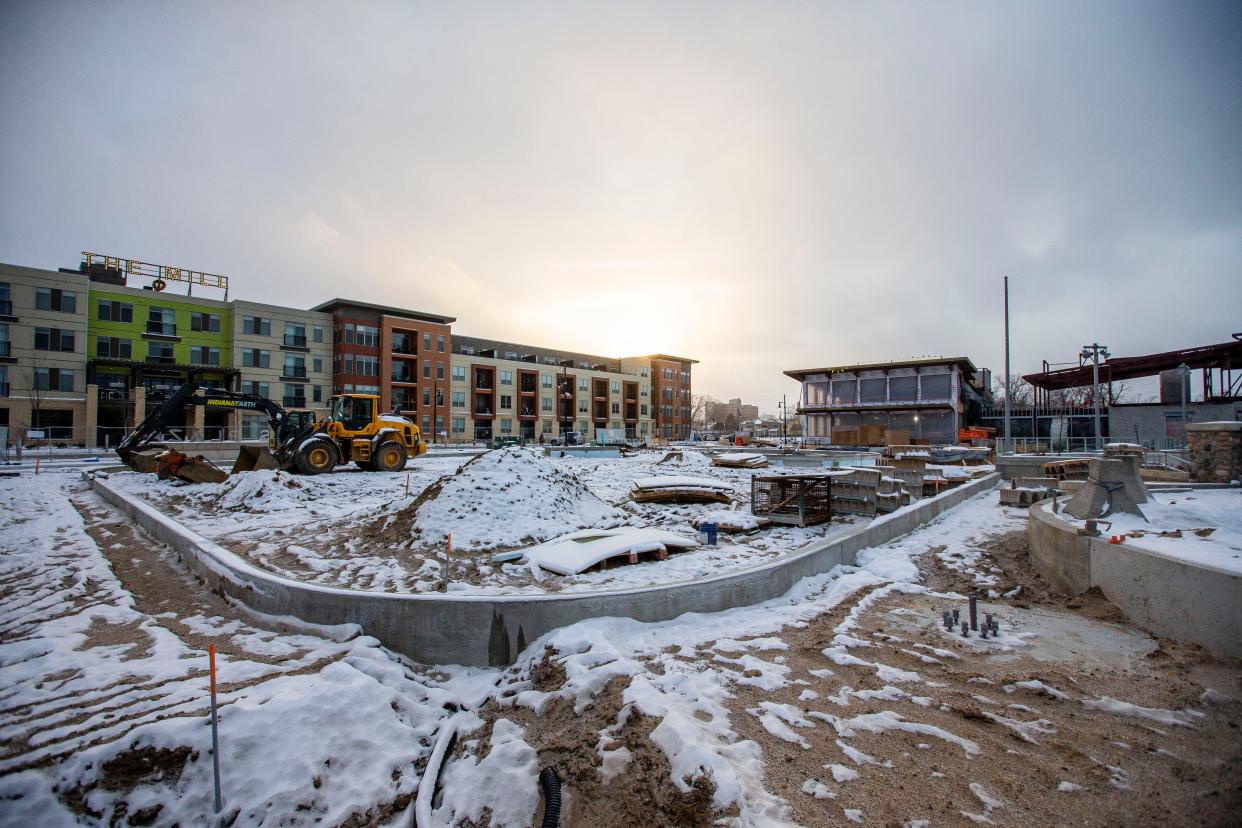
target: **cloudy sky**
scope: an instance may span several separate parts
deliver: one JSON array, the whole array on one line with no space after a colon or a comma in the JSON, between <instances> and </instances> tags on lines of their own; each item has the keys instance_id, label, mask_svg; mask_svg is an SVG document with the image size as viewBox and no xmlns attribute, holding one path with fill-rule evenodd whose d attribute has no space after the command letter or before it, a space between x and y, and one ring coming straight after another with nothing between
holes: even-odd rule
<instances>
[{"instance_id":1,"label":"cloudy sky","mask_svg":"<svg viewBox=\"0 0 1242 828\"><path fill-rule=\"evenodd\" d=\"M1074 358L1081 344L1100 340L1121 355L1227 340L1242 324L1242 11L1235 3L724 3L0 3L0 260L36 266L73 266L83 249L228 274L236 297L306 306L340 295L455 315L457 332L607 354L668 352L697 358L695 391L756 400L768 411L782 392L797 392L784 368L960 353L999 372L1002 366L1001 277L1011 275L1014 371Z\"/></svg>"}]
</instances>

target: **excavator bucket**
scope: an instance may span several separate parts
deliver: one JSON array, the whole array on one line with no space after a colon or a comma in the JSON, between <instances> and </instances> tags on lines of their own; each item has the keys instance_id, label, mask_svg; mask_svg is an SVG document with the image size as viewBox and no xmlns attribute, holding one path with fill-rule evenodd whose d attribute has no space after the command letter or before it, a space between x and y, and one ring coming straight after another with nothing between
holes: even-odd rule
<instances>
[{"instance_id":1,"label":"excavator bucket","mask_svg":"<svg viewBox=\"0 0 1242 828\"><path fill-rule=\"evenodd\" d=\"M158 469L160 455L164 453L164 449L157 449L153 450L140 451L131 453L126 460L126 464L135 471L143 473L156 473Z\"/></svg>"},{"instance_id":2,"label":"excavator bucket","mask_svg":"<svg viewBox=\"0 0 1242 828\"><path fill-rule=\"evenodd\" d=\"M219 483L227 480L228 474L201 456L191 457L180 452L169 450L159 456L156 472L160 479L176 478L189 483Z\"/></svg>"},{"instance_id":3,"label":"excavator bucket","mask_svg":"<svg viewBox=\"0 0 1242 828\"><path fill-rule=\"evenodd\" d=\"M231 474L262 469L277 469L281 467L266 445L243 445L240 450L231 470Z\"/></svg>"}]
</instances>

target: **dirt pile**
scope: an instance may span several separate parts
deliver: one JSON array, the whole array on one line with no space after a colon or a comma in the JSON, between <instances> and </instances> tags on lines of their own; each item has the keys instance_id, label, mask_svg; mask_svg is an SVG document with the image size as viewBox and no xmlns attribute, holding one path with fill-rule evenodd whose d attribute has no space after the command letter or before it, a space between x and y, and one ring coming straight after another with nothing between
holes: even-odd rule
<instances>
[{"instance_id":1,"label":"dirt pile","mask_svg":"<svg viewBox=\"0 0 1242 828\"><path fill-rule=\"evenodd\" d=\"M205 505L219 511L269 512L286 508L291 504L306 503L316 498L306 484L286 472L275 470L258 470L234 474L222 483L199 487L194 493L201 497Z\"/></svg>"},{"instance_id":2,"label":"dirt pile","mask_svg":"<svg viewBox=\"0 0 1242 828\"><path fill-rule=\"evenodd\" d=\"M518 447L490 451L468 461L456 473L440 478L411 503L378 521L371 538L382 543L420 548L442 546L447 535L452 533L454 550L481 551L530 545L584 528L609 528L622 522L627 515L603 502L569 471L540 454Z\"/></svg>"}]
</instances>

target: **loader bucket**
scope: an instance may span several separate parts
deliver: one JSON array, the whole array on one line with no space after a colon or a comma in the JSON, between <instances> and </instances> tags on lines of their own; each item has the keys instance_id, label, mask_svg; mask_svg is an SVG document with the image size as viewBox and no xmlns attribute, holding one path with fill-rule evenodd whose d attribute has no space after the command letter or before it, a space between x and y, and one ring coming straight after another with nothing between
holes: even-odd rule
<instances>
[{"instance_id":1,"label":"loader bucket","mask_svg":"<svg viewBox=\"0 0 1242 828\"><path fill-rule=\"evenodd\" d=\"M242 445L231 471L232 474L260 469L279 469L279 464L266 445Z\"/></svg>"},{"instance_id":2,"label":"loader bucket","mask_svg":"<svg viewBox=\"0 0 1242 828\"><path fill-rule=\"evenodd\" d=\"M156 472L158 477L163 480L174 478L190 483L219 483L227 480L228 474L201 456L191 457L175 450L169 450L160 455Z\"/></svg>"}]
</instances>

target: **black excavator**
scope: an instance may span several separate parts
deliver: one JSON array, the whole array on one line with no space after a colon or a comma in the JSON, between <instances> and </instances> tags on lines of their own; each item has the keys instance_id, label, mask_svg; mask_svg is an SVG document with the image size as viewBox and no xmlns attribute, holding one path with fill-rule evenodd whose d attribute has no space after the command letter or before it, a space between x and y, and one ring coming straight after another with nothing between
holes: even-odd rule
<instances>
[{"instance_id":1,"label":"black excavator","mask_svg":"<svg viewBox=\"0 0 1242 828\"><path fill-rule=\"evenodd\" d=\"M171 448L153 446L170 425L190 406L201 406L216 410L236 410L260 412L267 416L270 430L268 446L242 446L231 473L262 468L289 468L296 465L295 453L300 438L313 432L315 424L313 411L288 410L271 400L260 396L207 387L191 382L183 385L141 422L138 426L115 450L125 464L139 472L155 472L161 479L177 478L189 482L222 482L229 474L201 456L193 457Z\"/></svg>"}]
</instances>

